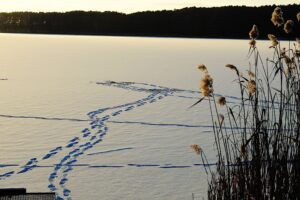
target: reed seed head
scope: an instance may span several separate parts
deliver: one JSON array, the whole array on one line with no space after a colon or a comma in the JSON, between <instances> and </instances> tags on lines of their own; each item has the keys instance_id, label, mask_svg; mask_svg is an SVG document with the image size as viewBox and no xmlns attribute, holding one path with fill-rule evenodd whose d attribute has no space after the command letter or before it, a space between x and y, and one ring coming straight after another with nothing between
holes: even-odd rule
<instances>
[{"instance_id":1,"label":"reed seed head","mask_svg":"<svg viewBox=\"0 0 300 200\"><path fill-rule=\"evenodd\" d=\"M254 40L255 39L259 36L259 32L257 26L254 24L252 28L249 33L249 37Z\"/></svg>"},{"instance_id":2,"label":"reed seed head","mask_svg":"<svg viewBox=\"0 0 300 200\"><path fill-rule=\"evenodd\" d=\"M254 48L256 45L256 40L252 39L251 39L249 43L251 48Z\"/></svg>"},{"instance_id":3,"label":"reed seed head","mask_svg":"<svg viewBox=\"0 0 300 200\"><path fill-rule=\"evenodd\" d=\"M272 14L271 21L272 21L274 25L279 27L283 25L284 23L283 13L280 7L276 7L273 12Z\"/></svg>"},{"instance_id":4,"label":"reed seed head","mask_svg":"<svg viewBox=\"0 0 300 200\"><path fill-rule=\"evenodd\" d=\"M277 37L276 36L272 34L268 34L268 36L269 40L274 41L272 40L277 40Z\"/></svg>"},{"instance_id":5,"label":"reed seed head","mask_svg":"<svg viewBox=\"0 0 300 200\"><path fill-rule=\"evenodd\" d=\"M298 21L300 22L300 12L298 12L296 16Z\"/></svg>"},{"instance_id":6,"label":"reed seed head","mask_svg":"<svg viewBox=\"0 0 300 200\"><path fill-rule=\"evenodd\" d=\"M200 85L202 94L205 97L210 97L213 92L213 79L209 74L205 74L205 75L201 81Z\"/></svg>"},{"instance_id":7,"label":"reed seed head","mask_svg":"<svg viewBox=\"0 0 300 200\"><path fill-rule=\"evenodd\" d=\"M226 64L228 65L224 66L236 72L239 77L240 75L240 74L238 70L235 66L231 64Z\"/></svg>"},{"instance_id":8,"label":"reed seed head","mask_svg":"<svg viewBox=\"0 0 300 200\"><path fill-rule=\"evenodd\" d=\"M248 74L250 78L254 78L255 77L255 73L249 70L248 73Z\"/></svg>"},{"instance_id":9,"label":"reed seed head","mask_svg":"<svg viewBox=\"0 0 300 200\"><path fill-rule=\"evenodd\" d=\"M291 20L287 20L285 24L284 25L284 31L288 34L292 32L294 26L294 22Z\"/></svg>"},{"instance_id":10,"label":"reed seed head","mask_svg":"<svg viewBox=\"0 0 300 200\"><path fill-rule=\"evenodd\" d=\"M247 88L250 95L251 95L255 93L257 88L256 87L256 82L253 80L249 80L248 83Z\"/></svg>"},{"instance_id":11,"label":"reed seed head","mask_svg":"<svg viewBox=\"0 0 300 200\"><path fill-rule=\"evenodd\" d=\"M203 152L202 148L198 145L196 144L194 144L190 146L194 152L198 155L199 155Z\"/></svg>"},{"instance_id":12,"label":"reed seed head","mask_svg":"<svg viewBox=\"0 0 300 200\"><path fill-rule=\"evenodd\" d=\"M272 34L268 34L269 41L270 39L272 43L271 47L274 47L278 45L279 44L276 36Z\"/></svg>"},{"instance_id":13,"label":"reed seed head","mask_svg":"<svg viewBox=\"0 0 300 200\"><path fill-rule=\"evenodd\" d=\"M218 98L218 103L220 106L224 106L226 103L226 98L222 96Z\"/></svg>"},{"instance_id":14,"label":"reed seed head","mask_svg":"<svg viewBox=\"0 0 300 200\"><path fill-rule=\"evenodd\" d=\"M204 64L200 64L199 66L198 64L198 69L203 72L207 73L208 71L205 65Z\"/></svg>"}]
</instances>

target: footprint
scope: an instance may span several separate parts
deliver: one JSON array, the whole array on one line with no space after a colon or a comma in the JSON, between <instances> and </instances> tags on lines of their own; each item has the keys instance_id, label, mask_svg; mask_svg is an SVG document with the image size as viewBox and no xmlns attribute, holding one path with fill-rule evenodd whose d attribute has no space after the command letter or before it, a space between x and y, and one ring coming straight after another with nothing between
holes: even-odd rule
<instances>
[{"instance_id":1,"label":"footprint","mask_svg":"<svg viewBox=\"0 0 300 200\"><path fill-rule=\"evenodd\" d=\"M112 113L112 116L116 116L120 114L121 114L122 110L120 111L119 111Z\"/></svg>"},{"instance_id":2,"label":"footprint","mask_svg":"<svg viewBox=\"0 0 300 200\"><path fill-rule=\"evenodd\" d=\"M53 181L56 177L57 179L57 174L54 172L52 173L51 173L48 179L49 181Z\"/></svg>"},{"instance_id":3,"label":"footprint","mask_svg":"<svg viewBox=\"0 0 300 200\"><path fill-rule=\"evenodd\" d=\"M64 200L62 197L58 196L56 196L55 200Z\"/></svg>"},{"instance_id":4,"label":"footprint","mask_svg":"<svg viewBox=\"0 0 300 200\"><path fill-rule=\"evenodd\" d=\"M78 156L85 154L83 152L79 152L79 153L73 155L74 158L80 157Z\"/></svg>"},{"instance_id":5,"label":"footprint","mask_svg":"<svg viewBox=\"0 0 300 200\"><path fill-rule=\"evenodd\" d=\"M52 192L56 190L57 190L55 186L53 184L49 184L48 187Z\"/></svg>"},{"instance_id":6,"label":"footprint","mask_svg":"<svg viewBox=\"0 0 300 200\"><path fill-rule=\"evenodd\" d=\"M63 173L67 173L73 170L73 167L69 166L68 165L66 169L64 169Z\"/></svg>"},{"instance_id":7,"label":"footprint","mask_svg":"<svg viewBox=\"0 0 300 200\"><path fill-rule=\"evenodd\" d=\"M93 146L101 142L102 140L103 139L100 139L96 140L94 143L93 141Z\"/></svg>"},{"instance_id":8,"label":"footprint","mask_svg":"<svg viewBox=\"0 0 300 200\"><path fill-rule=\"evenodd\" d=\"M82 130L82 133L85 133L89 131L89 130L90 129L86 128Z\"/></svg>"},{"instance_id":9,"label":"footprint","mask_svg":"<svg viewBox=\"0 0 300 200\"><path fill-rule=\"evenodd\" d=\"M13 173L14 175L15 171L10 171L12 172L8 172L2 175L0 175L0 178L4 177L5 178L10 177Z\"/></svg>"},{"instance_id":10,"label":"footprint","mask_svg":"<svg viewBox=\"0 0 300 200\"><path fill-rule=\"evenodd\" d=\"M72 160L66 163L67 167L69 165L71 165L76 162L78 161L75 159L73 160Z\"/></svg>"},{"instance_id":11,"label":"footprint","mask_svg":"<svg viewBox=\"0 0 300 200\"><path fill-rule=\"evenodd\" d=\"M127 107L124 111L129 111L133 109L134 107L135 106L131 106Z\"/></svg>"},{"instance_id":12,"label":"footprint","mask_svg":"<svg viewBox=\"0 0 300 200\"><path fill-rule=\"evenodd\" d=\"M78 148L75 149L69 153L71 155L81 150Z\"/></svg>"},{"instance_id":13,"label":"footprint","mask_svg":"<svg viewBox=\"0 0 300 200\"><path fill-rule=\"evenodd\" d=\"M20 174L25 173L31 170L37 166L35 165L31 166L25 166L23 170L20 171L16 174Z\"/></svg>"},{"instance_id":14,"label":"footprint","mask_svg":"<svg viewBox=\"0 0 300 200\"><path fill-rule=\"evenodd\" d=\"M153 103L157 101L156 99L152 99L154 100L149 101L149 103Z\"/></svg>"},{"instance_id":15,"label":"footprint","mask_svg":"<svg viewBox=\"0 0 300 200\"><path fill-rule=\"evenodd\" d=\"M58 153L57 152L54 152L47 154L41 159L45 160L50 158L54 155Z\"/></svg>"},{"instance_id":16,"label":"footprint","mask_svg":"<svg viewBox=\"0 0 300 200\"><path fill-rule=\"evenodd\" d=\"M52 152L50 153L58 151L62 150L62 147L61 146L57 147L56 148L49 151L50 152Z\"/></svg>"},{"instance_id":17,"label":"footprint","mask_svg":"<svg viewBox=\"0 0 300 200\"><path fill-rule=\"evenodd\" d=\"M28 166L26 165L31 165L35 163L37 163L37 158L33 158L31 159L27 162L28 163L24 165Z\"/></svg>"},{"instance_id":18,"label":"footprint","mask_svg":"<svg viewBox=\"0 0 300 200\"><path fill-rule=\"evenodd\" d=\"M92 132L88 132L83 135L84 138L88 137L91 133ZM92 128L93 128L93 127L92 126Z\"/></svg>"},{"instance_id":19,"label":"footprint","mask_svg":"<svg viewBox=\"0 0 300 200\"><path fill-rule=\"evenodd\" d=\"M60 185L64 185L68 180L67 178L62 178L59 183Z\"/></svg>"},{"instance_id":20,"label":"footprint","mask_svg":"<svg viewBox=\"0 0 300 200\"><path fill-rule=\"evenodd\" d=\"M68 189L64 189L63 193L65 197L68 197L70 194L72 192Z\"/></svg>"},{"instance_id":21,"label":"footprint","mask_svg":"<svg viewBox=\"0 0 300 200\"><path fill-rule=\"evenodd\" d=\"M91 137L90 141L91 141L97 138L96 137L96 136L95 135Z\"/></svg>"},{"instance_id":22,"label":"footprint","mask_svg":"<svg viewBox=\"0 0 300 200\"><path fill-rule=\"evenodd\" d=\"M66 146L66 148L70 148L76 145L77 143L78 145L78 141L71 143Z\"/></svg>"}]
</instances>

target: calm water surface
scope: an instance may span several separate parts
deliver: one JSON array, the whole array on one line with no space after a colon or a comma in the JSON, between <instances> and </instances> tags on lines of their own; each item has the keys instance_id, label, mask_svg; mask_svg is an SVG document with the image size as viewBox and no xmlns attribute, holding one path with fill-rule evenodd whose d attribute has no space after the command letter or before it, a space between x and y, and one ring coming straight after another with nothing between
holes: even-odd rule
<instances>
[{"instance_id":1,"label":"calm water surface","mask_svg":"<svg viewBox=\"0 0 300 200\"><path fill-rule=\"evenodd\" d=\"M76 36L63 36L0 34L0 78L9 78L0 82L1 95L0 100L0 165L0 188L9 187L26 187L29 192L44 192L55 191L58 198L71 199L138 199L190 200L193 193L206 197L207 179L204 168L198 165L202 160L189 149L190 144L199 144L207 154L210 162L215 162L211 124L207 103L188 109L201 96L198 92L201 75L195 66L205 63L215 80L214 84L216 93L234 96L237 92L232 81L235 75L223 66L229 63L247 69L249 65L247 57L249 46L246 40L226 40L196 39ZM270 55L267 42L259 41L263 54Z\"/></svg>"}]
</instances>

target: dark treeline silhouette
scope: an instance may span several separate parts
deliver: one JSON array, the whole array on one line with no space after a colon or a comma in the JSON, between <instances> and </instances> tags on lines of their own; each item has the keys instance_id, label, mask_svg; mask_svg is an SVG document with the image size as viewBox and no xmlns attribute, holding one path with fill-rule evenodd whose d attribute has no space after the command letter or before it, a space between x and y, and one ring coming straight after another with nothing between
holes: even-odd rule
<instances>
[{"instance_id":1,"label":"dark treeline silhouette","mask_svg":"<svg viewBox=\"0 0 300 200\"><path fill-rule=\"evenodd\" d=\"M250 30L253 24L257 25L259 29L261 39L266 39L268 33L274 34L280 38L286 37L282 30L274 27L270 20L272 11L277 6L271 6L254 7L238 6L234 6L207 8L199 8L193 7L175 10L151 11L140 12L129 14L114 12L73 11L64 13L53 12L47 13L24 12L0 13L0 32L15 33L32 33L55 34L77 34L100 35L154 36L185 37L229 38L247 38ZM300 4L281 6L285 19L292 19L295 23L299 23L296 19L296 15L300 10ZM297 27L291 37L300 36L299 26L295 26Z\"/></svg>"}]
</instances>

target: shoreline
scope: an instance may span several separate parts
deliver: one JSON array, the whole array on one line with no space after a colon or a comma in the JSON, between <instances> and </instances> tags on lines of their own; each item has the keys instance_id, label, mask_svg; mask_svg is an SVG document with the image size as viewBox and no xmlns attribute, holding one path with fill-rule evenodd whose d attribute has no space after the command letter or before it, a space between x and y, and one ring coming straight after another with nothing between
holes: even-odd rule
<instances>
[{"instance_id":1,"label":"shoreline","mask_svg":"<svg viewBox=\"0 0 300 200\"><path fill-rule=\"evenodd\" d=\"M0 36L2 34L21 35L38 35L45 36L43 35L54 36L79 36L77 37L84 36L95 37L99 36L104 37L127 37L146 38L157 38L176 39L200 39L219 40L250 40L249 38L245 37L238 37L234 38L228 37L207 37L187 36L183 36L177 35L179 36L161 35L150 35L130 34L83 34L77 33L79 34L73 33L33 33L23 32L25 33L17 32L0 32ZM257 41L268 41L267 35L265 39L257 39ZM282 39L282 38L279 40L284 41L290 41L287 39Z\"/></svg>"}]
</instances>

